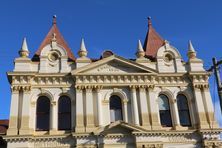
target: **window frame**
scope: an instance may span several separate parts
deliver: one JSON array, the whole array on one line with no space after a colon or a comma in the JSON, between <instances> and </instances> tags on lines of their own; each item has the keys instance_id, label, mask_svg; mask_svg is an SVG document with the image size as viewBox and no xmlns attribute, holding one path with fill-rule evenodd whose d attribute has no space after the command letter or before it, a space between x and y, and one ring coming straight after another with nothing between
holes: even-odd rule
<instances>
[{"instance_id":1,"label":"window frame","mask_svg":"<svg viewBox=\"0 0 222 148\"><path fill-rule=\"evenodd\" d=\"M190 112L190 108L187 96L183 94L178 94L177 97L177 102L178 112L180 123L181 126L186 127L191 127L192 125L191 116ZM181 121L181 114L180 113L182 112L186 112L188 114L189 124L182 124ZM179 104L179 102L180 98L179 100L178 96L183 96L186 101L186 103L187 109L180 109Z\"/></svg>"},{"instance_id":2,"label":"window frame","mask_svg":"<svg viewBox=\"0 0 222 148\"><path fill-rule=\"evenodd\" d=\"M118 110L120 110L121 114L121 118L120 121L123 121L124 120L123 115L123 105L121 97L118 97L120 96L113 94L115 95L111 95L109 101L109 113L111 113L111 110L114 110L114 112ZM111 104L111 100L115 99L118 98L120 105L120 107L114 107L110 106L113 104ZM120 120L115 120L114 118L114 121L111 121L111 115L110 118L110 123L115 122Z\"/></svg>"},{"instance_id":3,"label":"window frame","mask_svg":"<svg viewBox=\"0 0 222 148\"><path fill-rule=\"evenodd\" d=\"M49 131L50 129L50 99L46 96L39 96L37 100L36 111L36 123L35 130L38 131ZM46 100L47 98L48 108L48 112L38 111L40 107L39 105L39 101L44 99ZM39 126L38 123L41 117L44 117L42 116L47 116L48 120L47 122L48 122L47 128L39 128L40 124ZM45 105L44 107L46 107Z\"/></svg>"},{"instance_id":4,"label":"window frame","mask_svg":"<svg viewBox=\"0 0 222 148\"><path fill-rule=\"evenodd\" d=\"M59 97L58 102L58 123L57 127L58 125L58 130L71 130L72 126L72 123L71 125L72 121L71 122L72 118L71 120L72 112L72 107L71 98L70 97L66 95L63 95ZM60 111L60 101L65 99L68 99L69 103L68 101L70 107L70 111L64 112L65 111ZM67 128L61 128L60 125L61 127L60 122L60 117L61 119L64 115L68 115L69 117L69 127ZM63 122L62 120L61 122Z\"/></svg>"},{"instance_id":5,"label":"window frame","mask_svg":"<svg viewBox=\"0 0 222 148\"><path fill-rule=\"evenodd\" d=\"M162 127L173 127L173 122L172 115L171 111L172 111L169 98L166 94L162 94L162 93L158 95L158 100L159 114L160 123ZM168 109L162 110L160 108L160 99L162 99L162 100L164 99L159 96L164 96L167 100L168 105ZM168 125L163 122L164 119L163 118L162 112L166 113L168 116L170 121L170 125L169 123Z\"/></svg>"}]
</instances>

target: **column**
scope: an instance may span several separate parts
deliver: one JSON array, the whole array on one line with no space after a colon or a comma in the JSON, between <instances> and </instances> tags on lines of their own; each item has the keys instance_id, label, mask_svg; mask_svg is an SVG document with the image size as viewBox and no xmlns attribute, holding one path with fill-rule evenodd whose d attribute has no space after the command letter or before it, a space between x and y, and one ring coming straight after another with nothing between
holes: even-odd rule
<instances>
[{"instance_id":1,"label":"column","mask_svg":"<svg viewBox=\"0 0 222 148\"><path fill-rule=\"evenodd\" d=\"M141 118L142 123L141 123L144 128L149 129L151 129L149 116L148 105L146 93L146 89L144 87L140 87L139 90L139 97L140 103L139 101L141 109L141 114L142 120Z\"/></svg>"},{"instance_id":2,"label":"column","mask_svg":"<svg viewBox=\"0 0 222 148\"><path fill-rule=\"evenodd\" d=\"M136 93L136 89L133 85L133 87L131 87L131 106L132 110L133 124L138 125L139 125L139 121L138 106Z\"/></svg>"},{"instance_id":3,"label":"column","mask_svg":"<svg viewBox=\"0 0 222 148\"><path fill-rule=\"evenodd\" d=\"M58 106L57 105L59 104L54 101L51 102L50 113L50 134L56 134L56 133L58 129L58 111L57 110Z\"/></svg>"},{"instance_id":4,"label":"column","mask_svg":"<svg viewBox=\"0 0 222 148\"><path fill-rule=\"evenodd\" d=\"M177 100L175 99L173 99L172 104L173 109L174 121L173 119L174 123L173 125L175 126L173 127L177 129L181 127L180 124L179 111L178 112Z\"/></svg>"},{"instance_id":5,"label":"column","mask_svg":"<svg viewBox=\"0 0 222 148\"><path fill-rule=\"evenodd\" d=\"M204 107L203 99L202 97L200 88L194 88L195 104L195 105L197 109L199 120L199 126L201 129L204 128L209 128L207 121L206 113Z\"/></svg>"},{"instance_id":6,"label":"column","mask_svg":"<svg viewBox=\"0 0 222 148\"><path fill-rule=\"evenodd\" d=\"M214 110L211 96L208 86L207 86L203 88L203 93L204 97L202 98L204 98L205 108L207 113L208 119L208 121L211 125L210 124L211 128L218 128L219 126L214 115Z\"/></svg>"},{"instance_id":7,"label":"column","mask_svg":"<svg viewBox=\"0 0 222 148\"><path fill-rule=\"evenodd\" d=\"M84 119L83 104L83 90L81 88L77 88L76 91L76 126L75 131L76 133L85 132L84 123Z\"/></svg>"},{"instance_id":8,"label":"column","mask_svg":"<svg viewBox=\"0 0 222 148\"><path fill-rule=\"evenodd\" d=\"M22 108L21 123L21 129L19 130L19 134L22 135L24 135L31 134L31 130L29 124L30 126L30 113L31 109L30 111L31 106L30 102L31 98L30 97L30 92L31 94L30 88L26 89L23 89L23 97Z\"/></svg>"},{"instance_id":9,"label":"column","mask_svg":"<svg viewBox=\"0 0 222 148\"><path fill-rule=\"evenodd\" d=\"M149 106L150 104L149 109L150 107L151 121L152 129L155 130L160 130L161 128L160 122L159 119L159 110L157 106L158 106L158 99L156 94L153 89L154 88L148 88L149 98Z\"/></svg>"},{"instance_id":10,"label":"column","mask_svg":"<svg viewBox=\"0 0 222 148\"><path fill-rule=\"evenodd\" d=\"M127 105L128 101L126 100L124 100L123 103L124 110L123 111L124 116L123 117L124 122L128 123L128 112Z\"/></svg>"},{"instance_id":11,"label":"column","mask_svg":"<svg viewBox=\"0 0 222 148\"><path fill-rule=\"evenodd\" d=\"M94 104L93 99L92 88L87 88L86 91L86 130L87 132L91 132L95 127L94 118L94 112L93 114L94 110L93 111Z\"/></svg>"},{"instance_id":12,"label":"column","mask_svg":"<svg viewBox=\"0 0 222 148\"><path fill-rule=\"evenodd\" d=\"M7 135L17 135L18 133L18 116L19 100L19 90L17 89L12 88L12 94L11 99L10 112L9 127L7 131Z\"/></svg>"},{"instance_id":13,"label":"column","mask_svg":"<svg viewBox=\"0 0 222 148\"><path fill-rule=\"evenodd\" d=\"M102 111L103 113L102 109L102 105L101 94L100 95L101 91L100 93L100 88L98 88L96 89L97 97L97 108L98 122L98 126L100 126L100 128L103 124Z\"/></svg>"}]
</instances>

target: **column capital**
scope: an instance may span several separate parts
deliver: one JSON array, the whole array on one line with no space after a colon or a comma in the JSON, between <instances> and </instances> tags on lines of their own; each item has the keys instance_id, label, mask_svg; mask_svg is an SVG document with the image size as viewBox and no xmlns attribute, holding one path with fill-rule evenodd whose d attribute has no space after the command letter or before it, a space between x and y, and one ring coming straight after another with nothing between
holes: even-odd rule
<instances>
[{"instance_id":1,"label":"column capital","mask_svg":"<svg viewBox=\"0 0 222 148\"><path fill-rule=\"evenodd\" d=\"M132 92L133 90L133 92L137 90L135 89L139 87L136 85L130 85L129 87Z\"/></svg>"},{"instance_id":2,"label":"column capital","mask_svg":"<svg viewBox=\"0 0 222 148\"><path fill-rule=\"evenodd\" d=\"M31 86L22 86L22 89L24 93L30 93L31 91Z\"/></svg>"},{"instance_id":3,"label":"column capital","mask_svg":"<svg viewBox=\"0 0 222 148\"><path fill-rule=\"evenodd\" d=\"M139 89L140 92L145 92L146 88L147 87L141 86Z\"/></svg>"},{"instance_id":4,"label":"column capital","mask_svg":"<svg viewBox=\"0 0 222 148\"><path fill-rule=\"evenodd\" d=\"M82 93L83 89L83 87L78 85L75 86L76 90L77 93Z\"/></svg>"},{"instance_id":5,"label":"column capital","mask_svg":"<svg viewBox=\"0 0 222 148\"><path fill-rule=\"evenodd\" d=\"M95 85L94 88L96 92L100 92L100 90L104 87L101 85Z\"/></svg>"},{"instance_id":6,"label":"column capital","mask_svg":"<svg viewBox=\"0 0 222 148\"><path fill-rule=\"evenodd\" d=\"M20 87L18 86L11 86L11 91L14 95L15 94L19 93Z\"/></svg>"},{"instance_id":7,"label":"column capital","mask_svg":"<svg viewBox=\"0 0 222 148\"><path fill-rule=\"evenodd\" d=\"M52 101L51 104L53 106L57 105L56 104L56 101Z\"/></svg>"}]
</instances>

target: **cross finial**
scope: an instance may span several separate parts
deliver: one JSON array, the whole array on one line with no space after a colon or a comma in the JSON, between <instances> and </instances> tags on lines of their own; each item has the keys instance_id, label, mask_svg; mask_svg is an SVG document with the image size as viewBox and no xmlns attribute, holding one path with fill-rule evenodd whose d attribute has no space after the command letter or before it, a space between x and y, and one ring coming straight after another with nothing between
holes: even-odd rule
<instances>
[{"instance_id":1,"label":"cross finial","mask_svg":"<svg viewBox=\"0 0 222 148\"><path fill-rule=\"evenodd\" d=\"M56 24L56 15L53 15L53 24Z\"/></svg>"}]
</instances>

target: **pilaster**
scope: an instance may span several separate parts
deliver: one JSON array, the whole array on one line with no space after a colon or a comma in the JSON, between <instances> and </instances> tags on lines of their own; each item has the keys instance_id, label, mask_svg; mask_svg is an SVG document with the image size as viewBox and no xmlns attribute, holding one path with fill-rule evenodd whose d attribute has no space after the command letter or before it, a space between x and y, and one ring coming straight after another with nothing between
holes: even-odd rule
<instances>
[{"instance_id":1,"label":"pilaster","mask_svg":"<svg viewBox=\"0 0 222 148\"><path fill-rule=\"evenodd\" d=\"M93 88L90 87L86 88L86 132L91 132L95 127L94 116L93 103L94 105L93 100L93 94L92 89Z\"/></svg>"},{"instance_id":2,"label":"pilaster","mask_svg":"<svg viewBox=\"0 0 222 148\"><path fill-rule=\"evenodd\" d=\"M27 135L32 134L32 130L34 129L31 129L30 124L30 114L31 110L30 101L31 100L30 96L31 90L29 89L23 89L23 94L22 109L21 124L21 129L19 130L19 134L22 135Z\"/></svg>"},{"instance_id":3,"label":"pilaster","mask_svg":"<svg viewBox=\"0 0 222 148\"><path fill-rule=\"evenodd\" d=\"M7 131L7 135L17 135L18 133L18 116L19 100L19 89L12 89L11 102L10 108L10 112L9 127Z\"/></svg>"},{"instance_id":4,"label":"pilaster","mask_svg":"<svg viewBox=\"0 0 222 148\"><path fill-rule=\"evenodd\" d=\"M133 86L130 87L131 91L131 98L132 112L133 123L136 125L140 125L139 122L139 121L138 106L136 92L136 88Z\"/></svg>"},{"instance_id":5,"label":"pilaster","mask_svg":"<svg viewBox=\"0 0 222 148\"><path fill-rule=\"evenodd\" d=\"M218 128L219 126L214 115L214 110L212 101L211 96L209 89L209 87L203 87L202 91L203 93L205 106L207 114L208 120L208 121L210 124L211 128Z\"/></svg>"},{"instance_id":6,"label":"pilaster","mask_svg":"<svg viewBox=\"0 0 222 148\"><path fill-rule=\"evenodd\" d=\"M198 112L199 122L199 126L201 129L208 128L209 128L207 121L206 113L204 107L203 99L202 97L200 88L196 87L194 87L194 88L195 104Z\"/></svg>"},{"instance_id":7,"label":"pilaster","mask_svg":"<svg viewBox=\"0 0 222 148\"><path fill-rule=\"evenodd\" d=\"M148 88L149 98L149 102L150 106L148 107L150 107L151 121L151 125L153 130L157 130L161 129L161 126L159 120L159 111L157 107L158 104L157 103L156 96L153 88Z\"/></svg>"},{"instance_id":8,"label":"pilaster","mask_svg":"<svg viewBox=\"0 0 222 148\"><path fill-rule=\"evenodd\" d=\"M84 119L83 104L83 92L82 88L76 88L76 127L75 132L78 133L85 132Z\"/></svg>"},{"instance_id":9,"label":"pilaster","mask_svg":"<svg viewBox=\"0 0 222 148\"><path fill-rule=\"evenodd\" d=\"M146 89L144 87L140 87L139 90L139 100L141 101L139 101L141 109L141 124L144 128L149 129L151 129L149 114L148 105L146 93Z\"/></svg>"},{"instance_id":10,"label":"pilaster","mask_svg":"<svg viewBox=\"0 0 222 148\"><path fill-rule=\"evenodd\" d=\"M101 88L97 88L96 90L97 96L97 109L98 121L98 125L100 128L103 124L102 111L103 113L102 107L101 92L100 93Z\"/></svg>"}]
</instances>

